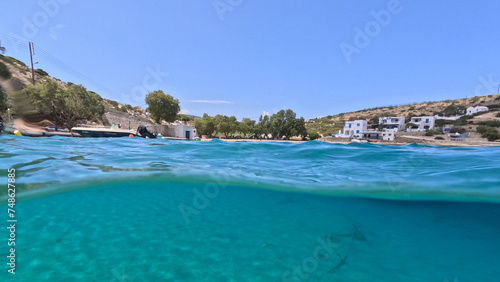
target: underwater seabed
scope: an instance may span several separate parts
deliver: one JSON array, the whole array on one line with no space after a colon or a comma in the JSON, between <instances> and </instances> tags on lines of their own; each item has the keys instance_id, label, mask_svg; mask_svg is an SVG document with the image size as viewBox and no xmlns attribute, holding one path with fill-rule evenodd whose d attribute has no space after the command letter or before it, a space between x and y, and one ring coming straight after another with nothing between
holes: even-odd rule
<instances>
[{"instance_id":1,"label":"underwater seabed","mask_svg":"<svg viewBox=\"0 0 500 282\"><path fill-rule=\"evenodd\" d=\"M18 223L16 248L17 252L16 275L8 275L6 266L0 277L2 281L310 281L498 281L500 254L500 205L495 203L430 201L378 200L373 199L340 197L232 186L217 190L198 184L168 182L136 184L124 182L113 185L93 187L18 202L16 206ZM3 253L5 257L8 250L5 244Z\"/></svg>"}]
</instances>

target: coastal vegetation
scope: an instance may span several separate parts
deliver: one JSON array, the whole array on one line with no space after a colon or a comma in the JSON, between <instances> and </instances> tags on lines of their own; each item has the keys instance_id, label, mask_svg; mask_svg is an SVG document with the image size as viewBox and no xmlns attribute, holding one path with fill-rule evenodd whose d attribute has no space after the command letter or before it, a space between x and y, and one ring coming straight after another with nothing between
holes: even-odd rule
<instances>
[{"instance_id":1,"label":"coastal vegetation","mask_svg":"<svg viewBox=\"0 0 500 282\"><path fill-rule=\"evenodd\" d=\"M148 106L145 110L150 113L153 119L156 123L160 123L163 120L167 122L173 122L176 120L177 114L180 110L179 101L170 95L165 93L161 90L159 90L148 93L145 98L145 101Z\"/></svg>"},{"instance_id":2,"label":"coastal vegetation","mask_svg":"<svg viewBox=\"0 0 500 282\"><path fill-rule=\"evenodd\" d=\"M320 138L322 136L319 133L315 132L309 132L308 135L310 140L315 140Z\"/></svg>"},{"instance_id":3,"label":"coastal vegetation","mask_svg":"<svg viewBox=\"0 0 500 282\"><path fill-rule=\"evenodd\" d=\"M102 98L94 92L88 91L81 85L73 84L66 88L63 87L53 80L46 80L45 82L29 86L15 94L21 97L27 97L35 108L38 114L44 118L53 120L57 126L63 126L67 128L74 127L79 120L88 120L99 121L104 113L104 106L102 102Z\"/></svg>"},{"instance_id":4,"label":"coastal vegetation","mask_svg":"<svg viewBox=\"0 0 500 282\"><path fill-rule=\"evenodd\" d=\"M496 128L490 126L482 125L477 128L477 132L481 133L483 138L485 138L489 141L494 141L500 139L500 134Z\"/></svg>"},{"instance_id":5,"label":"coastal vegetation","mask_svg":"<svg viewBox=\"0 0 500 282\"><path fill-rule=\"evenodd\" d=\"M0 87L0 113L7 111L8 105L7 93L5 92L1 86Z\"/></svg>"},{"instance_id":6,"label":"coastal vegetation","mask_svg":"<svg viewBox=\"0 0 500 282\"><path fill-rule=\"evenodd\" d=\"M289 109L285 110L281 110L273 115L261 115L258 122L249 118L244 118L239 122L235 116L217 115L212 117L205 113L201 119L195 119L195 125L198 136L206 135L210 137L215 136L219 133L228 138L236 134L240 134L244 136L253 136L256 138L268 138L269 135L273 139L278 138L287 140L294 136L300 136L305 139L308 135L305 125L305 121L303 117L297 118L296 113Z\"/></svg>"},{"instance_id":7,"label":"coastal vegetation","mask_svg":"<svg viewBox=\"0 0 500 282\"><path fill-rule=\"evenodd\" d=\"M8 68L4 63L0 62L0 78L3 79L7 79L11 78L11 73Z\"/></svg>"},{"instance_id":8,"label":"coastal vegetation","mask_svg":"<svg viewBox=\"0 0 500 282\"><path fill-rule=\"evenodd\" d=\"M441 134L440 130L436 129L430 129L426 130L425 136L433 136L437 134Z\"/></svg>"}]
</instances>

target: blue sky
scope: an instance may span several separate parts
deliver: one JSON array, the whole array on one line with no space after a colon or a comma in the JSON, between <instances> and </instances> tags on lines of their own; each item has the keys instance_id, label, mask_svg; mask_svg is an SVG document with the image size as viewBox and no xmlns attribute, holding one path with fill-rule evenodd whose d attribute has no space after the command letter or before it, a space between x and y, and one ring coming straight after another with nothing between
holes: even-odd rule
<instances>
[{"instance_id":1,"label":"blue sky","mask_svg":"<svg viewBox=\"0 0 500 282\"><path fill-rule=\"evenodd\" d=\"M311 118L379 106L459 98L496 93L500 78L500 0L464 1L385 0L381 1L340 0L297 1L251 1L247 0L187 1L113 1L42 0L38 1L4 1L0 14L0 40L7 49L6 54L28 62L27 41L34 41L38 67L63 80L81 84L107 98L144 107L144 94L159 89L178 98L183 111L194 115L223 114L256 119L264 112L272 113L290 107L300 116Z\"/></svg>"}]
</instances>

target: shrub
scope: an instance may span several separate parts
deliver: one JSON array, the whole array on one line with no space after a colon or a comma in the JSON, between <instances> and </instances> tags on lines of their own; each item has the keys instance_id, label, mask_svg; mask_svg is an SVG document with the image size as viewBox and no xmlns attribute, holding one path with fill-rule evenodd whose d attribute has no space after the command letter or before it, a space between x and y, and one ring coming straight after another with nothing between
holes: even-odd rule
<instances>
[{"instance_id":1,"label":"shrub","mask_svg":"<svg viewBox=\"0 0 500 282\"><path fill-rule=\"evenodd\" d=\"M0 78L8 79L11 78L11 73L6 65L1 62L0 63Z\"/></svg>"},{"instance_id":2,"label":"shrub","mask_svg":"<svg viewBox=\"0 0 500 282\"><path fill-rule=\"evenodd\" d=\"M319 138L321 137L319 133L315 132L309 132L308 135L310 140L314 140Z\"/></svg>"},{"instance_id":3,"label":"shrub","mask_svg":"<svg viewBox=\"0 0 500 282\"><path fill-rule=\"evenodd\" d=\"M443 115L446 116L451 116L464 114L466 109L465 110L465 106L461 105L455 105L453 104L445 108L444 112L443 110Z\"/></svg>"},{"instance_id":4,"label":"shrub","mask_svg":"<svg viewBox=\"0 0 500 282\"><path fill-rule=\"evenodd\" d=\"M450 132L452 133L456 133L457 132L461 134L465 133L465 129L461 127L454 126L450 128Z\"/></svg>"},{"instance_id":5,"label":"shrub","mask_svg":"<svg viewBox=\"0 0 500 282\"><path fill-rule=\"evenodd\" d=\"M500 127L500 121L498 120L492 120L490 121L483 121L478 123L479 125L483 125L493 127Z\"/></svg>"},{"instance_id":6,"label":"shrub","mask_svg":"<svg viewBox=\"0 0 500 282\"><path fill-rule=\"evenodd\" d=\"M26 64L19 60L9 56L3 56L2 58L9 62L9 63L16 64L16 63L22 66L25 66L26 68Z\"/></svg>"},{"instance_id":7,"label":"shrub","mask_svg":"<svg viewBox=\"0 0 500 282\"><path fill-rule=\"evenodd\" d=\"M108 101L113 107L117 108L118 106L118 102L112 100L108 100Z\"/></svg>"},{"instance_id":8,"label":"shrub","mask_svg":"<svg viewBox=\"0 0 500 282\"><path fill-rule=\"evenodd\" d=\"M415 123L412 123L410 122L406 124L406 128L414 128L415 127L416 128L417 127Z\"/></svg>"},{"instance_id":9,"label":"shrub","mask_svg":"<svg viewBox=\"0 0 500 282\"><path fill-rule=\"evenodd\" d=\"M486 132L490 127L486 126L478 126L476 129L477 132L482 134Z\"/></svg>"},{"instance_id":10,"label":"shrub","mask_svg":"<svg viewBox=\"0 0 500 282\"><path fill-rule=\"evenodd\" d=\"M498 139L500 139L500 133L494 128L490 127L486 132L482 134L483 139L484 138L487 138L488 141L494 141Z\"/></svg>"},{"instance_id":11,"label":"shrub","mask_svg":"<svg viewBox=\"0 0 500 282\"><path fill-rule=\"evenodd\" d=\"M127 108L123 106L122 106L118 108L118 110L123 112L127 112Z\"/></svg>"},{"instance_id":12,"label":"shrub","mask_svg":"<svg viewBox=\"0 0 500 282\"><path fill-rule=\"evenodd\" d=\"M7 94L4 90L3 92L3 88L0 85L0 113L5 112L7 110L8 106Z\"/></svg>"},{"instance_id":13,"label":"shrub","mask_svg":"<svg viewBox=\"0 0 500 282\"><path fill-rule=\"evenodd\" d=\"M500 135L498 132L494 127L486 126L482 125L484 126L480 126L476 128L477 132L482 134L482 136L481 137L489 139L487 140L489 141L493 141L497 139L500 139Z\"/></svg>"},{"instance_id":14,"label":"shrub","mask_svg":"<svg viewBox=\"0 0 500 282\"><path fill-rule=\"evenodd\" d=\"M440 131L436 129L430 129L426 130L425 136L434 136L436 134L440 134Z\"/></svg>"},{"instance_id":15,"label":"shrub","mask_svg":"<svg viewBox=\"0 0 500 282\"><path fill-rule=\"evenodd\" d=\"M42 69L36 69L34 72L40 76L48 76L49 74L45 71Z\"/></svg>"},{"instance_id":16,"label":"shrub","mask_svg":"<svg viewBox=\"0 0 500 282\"><path fill-rule=\"evenodd\" d=\"M498 113L497 112L496 117L500 117L500 113Z\"/></svg>"},{"instance_id":17,"label":"shrub","mask_svg":"<svg viewBox=\"0 0 500 282\"><path fill-rule=\"evenodd\" d=\"M465 125L469 122L466 120L473 118L473 117L469 115L466 115L461 117L455 121L455 125Z\"/></svg>"},{"instance_id":18,"label":"shrub","mask_svg":"<svg viewBox=\"0 0 500 282\"><path fill-rule=\"evenodd\" d=\"M436 139L434 140L444 140L446 139L440 136L438 136L434 138Z\"/></svg>"}]
</instances>

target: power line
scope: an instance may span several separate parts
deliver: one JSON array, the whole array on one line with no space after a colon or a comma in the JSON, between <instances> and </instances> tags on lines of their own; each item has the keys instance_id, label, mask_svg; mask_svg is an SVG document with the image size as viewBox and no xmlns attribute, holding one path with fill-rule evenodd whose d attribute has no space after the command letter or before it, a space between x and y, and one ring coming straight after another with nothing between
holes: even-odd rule
<instances>
[{"instance_id":1,"label":"power line","mask_svg":"<svg viewBox=\"0 0 500 282\"><path fill-rule=\"evenodd\" d=\"M116 92L110 89L96 81L76 70L69 65L62 61L45 50L37 45L37 56L40 56L44 62L47 62L60 70L73 76L99 89L108 94L119 96ZM0 38L8 43L18 50L22 51L26 51L29 47L29 41L25 40L21 38L17 38L0 32Z\"/></svg>"}]
</instances>

